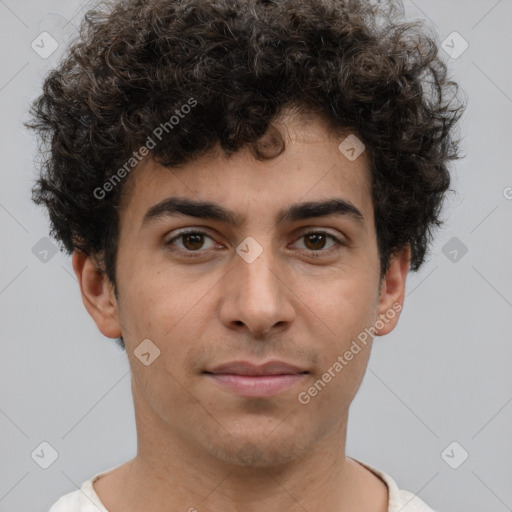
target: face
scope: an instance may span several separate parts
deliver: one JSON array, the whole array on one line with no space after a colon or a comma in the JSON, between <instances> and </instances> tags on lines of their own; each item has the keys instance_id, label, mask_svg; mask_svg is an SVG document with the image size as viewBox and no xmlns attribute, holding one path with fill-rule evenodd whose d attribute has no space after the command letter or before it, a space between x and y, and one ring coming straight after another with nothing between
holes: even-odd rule
<instances>
[{"instance_id":1,"label":"face","mask_svg":"<svg viewBox=\"0 0 512 512\"><path fill-rule=\"evenodd\" d=\"M123 334L131 369L137 422L148 421L202 453L223 461L256 466L274 465L299 457L328 435L344 430L349 406L359 387L367 365L372 337L367 334L379 318L388 318L374 332L381 336L396 325L403 296L408 254L396 255L379 292L379 263L368 166L364 153L352 162L337 147L344 138L329 134L320 120L306 123L290 118L278 125L286 141L286 152L271 161L259 162L246 149L227 159L219 152L171 170L148 160L132 171L130 195L121 214L117 266L118 300L100 277L86 277L89 261L74 260L86 305L103 334L112 338ZM270 361L291 364L294 368L264 367L256 377L239 362L261 365ZM237 363L232 369L215 369L230 363Z\"/></svg>"}]
</instances>

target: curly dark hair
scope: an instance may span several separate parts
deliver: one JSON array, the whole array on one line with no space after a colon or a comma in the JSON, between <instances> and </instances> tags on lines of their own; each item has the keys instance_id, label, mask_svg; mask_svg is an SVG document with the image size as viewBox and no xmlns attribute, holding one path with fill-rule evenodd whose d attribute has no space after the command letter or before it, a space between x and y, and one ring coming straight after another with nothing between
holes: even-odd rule
<instances>
[{"instance_id":1,"label":"curly dark hair","mask_svg":"<svg viewBox=\"0 0 512 512\"><path fill-rule=\"evenodd\" d=\"M45 79L42 94L31 104L31 120L24 125L40 134L41 172L32 191L33 202L47 206L51 223L51 234L70 254L75 248L97 258L114 288L119 216L128 179L116 186L103 187L120 169L146 143L156 127L168 124L163 138L148 153L163 166L176 166L200 157L219 144L228 157L247 145L256 159L263 160L282 154L285 142L278 132L279 151L268 154L261 143L273 129L273 123L286 107L306 115L320 115L331 129L354 133L365 144L370 166L381 275L389 269L390 255L408 245L411 249L411 270L416 271L422 266L435 227L439 227L442 201L450 184L448 160L461 158L453 128L466 106L457 99L458 85L447 77L447 66L439 56L435 36L428 34L421 20L405 22L400 0L125 0L98 4L84 16L79 34L60 63ZM184 111L186 105L194 105L192 114L181 116L174 130L168 120Z\"/></svg>"}]
</instances>

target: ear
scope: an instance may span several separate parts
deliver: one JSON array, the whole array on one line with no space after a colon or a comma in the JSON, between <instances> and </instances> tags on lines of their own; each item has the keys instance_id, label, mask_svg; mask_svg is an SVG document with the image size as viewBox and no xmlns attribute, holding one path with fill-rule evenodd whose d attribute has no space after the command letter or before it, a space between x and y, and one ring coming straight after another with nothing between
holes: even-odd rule
<instances>
[{"instance_id":1,"label":"ear","mask_svg":"<svg viewBox=\"0 0 512 512\"><path fill-rule=\"evenodd\" d=\"M389 333L395 328L402 309L405 295L405 290L406 280L410 265L410 257L411 253L410 246L407 246L391 256L389 268L381 282L381 289L378 302L378 316L381 321L376 323L375 327L377 336L381 336Z\"/></svg>"},{"instance_id":2,"label":"ear","mask_svg":"<svg viewBox=\"0 0 512 512\"><path fill-rule=\"evenodd\" d=\"M112 338L117 338L122 335L122 331L119 321L117 301L115 297L113 286L108 279L105 273L100 270L90 256L80 250L74 250L72 257L72 262L74 271L79 282L82 299L85 306L88 312L93 319L101 333L107 337Z\"/></svg>"}]
</instances>

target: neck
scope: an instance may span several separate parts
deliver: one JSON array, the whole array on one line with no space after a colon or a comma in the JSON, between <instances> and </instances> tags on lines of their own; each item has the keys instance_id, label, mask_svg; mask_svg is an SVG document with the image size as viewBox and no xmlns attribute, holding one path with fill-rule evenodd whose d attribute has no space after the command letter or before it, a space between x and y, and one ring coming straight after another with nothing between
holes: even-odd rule
<instances>
[{"instance_id":1,"label":"neck","mask_svg":"<svg viewBox=\"0 0 512 512\"><path fill-rule=\"evenodd\" d=\"M347 418L328 431L312 446L275 446L270 442L267 449L247 444L237 455L236 461L227 457L226 453L200 447L150 411L147 403L138 399L136 409L138 445L137 456L123 467L115 479L111 479L110 492L105 479L104 485L95 484L99 496L110 512L144 510L154 512L180 510L192 512L240 512L297 512L307 510L321 510L326 512L348 510L387 511L387 491L383 495L383 483L361 466L345 455ZM379 508L375 508L377 497L380 501Z\"/></svg>"}]
</instances>

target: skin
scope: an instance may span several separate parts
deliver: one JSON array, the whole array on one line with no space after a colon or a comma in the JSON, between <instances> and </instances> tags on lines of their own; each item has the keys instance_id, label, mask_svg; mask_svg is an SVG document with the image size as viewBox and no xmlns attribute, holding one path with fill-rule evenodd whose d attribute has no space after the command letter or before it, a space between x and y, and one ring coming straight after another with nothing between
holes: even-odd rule
<instances>
[{"instance_id":1,"label":"skin","mask_svg":"<svg viewBox=\"0 0 512 512\"><path fill-rule=\"evenodd\" d=\"M286 152L271 161L259 162L245 148L227 160L219 150L178 168L165 168L148 158L132 171L126 204L120 215L120 235L116 273L118 301L112 286L90 257L75 250L73 264L85 306L104 336L115 338L123 334L132 373L132 388L137 429L138 452L135 458L96 481L93 487L109 512L160 511L286 512L307 510L387 512L388 492L384 481L345 454L348 411L366 370L371 348L371 341L305 406L298 401L298 393L306 391L346 352L357 335L403 301L410 256L409 247L397 253L381 283L368 163L364 153L352 162L337 149L344 137L333 135L319 117L306 122L297 117L284 116L275 124L285 136ZM310 372L298 385L268 398L246 398L225 390L201 372L237 359L260 363L280 359ZM162 218L146 227L141 227L145 211L169 196L215 201L246 218L238 227L217 221L181 216ZM364 217L364 225L347 215L318 217L276 224L277 211L293 203L342 197L358 208ZM150 339L160 350L160 356L146 367L133 353L143 339ZM235 250L248 235L255 239L264 252L249 264ZM200 242L176 239L171 246L164 244L185 228L195 228L208 234ZM341 239L345 245L340 247L327 237L323 243L302 236L309 231L324 231ZM397 325L399 311L375 334L384 336ZM199 258L182 256L198 247Z\"/></svg>"}]
</instances>

